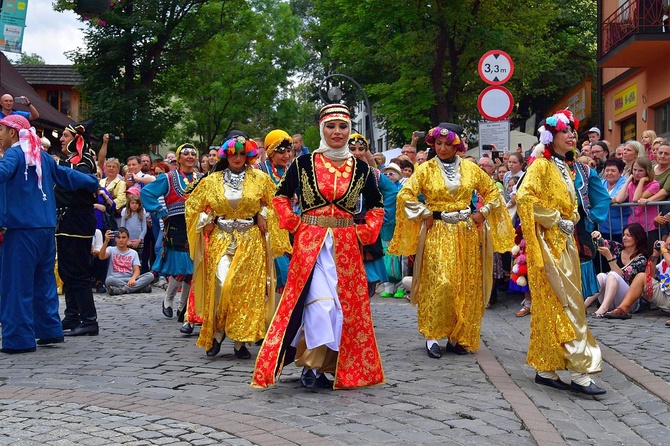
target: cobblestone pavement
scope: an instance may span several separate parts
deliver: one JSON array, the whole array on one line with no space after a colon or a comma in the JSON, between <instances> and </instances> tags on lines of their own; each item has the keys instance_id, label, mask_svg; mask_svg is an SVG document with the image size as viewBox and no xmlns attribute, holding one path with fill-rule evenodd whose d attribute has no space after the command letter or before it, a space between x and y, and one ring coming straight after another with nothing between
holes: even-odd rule
<instances>
[{"instance_id":1,"label":"cobblestone pavement","mask_svg":"<svg viewBox=\"0 0 670 446\"><path fill-rule=\"evenodd\" d=\"M500 302L485 314L480 351L466 356L446 354L439 360L429 359L416 328L416 311L405 299L372 299L373 316L387 380L387 384L365 389L334 391L308 391L300 388L298 368L287 365L278 386L264 390L249 388L253 360L237 360L231 341L224 341L221 355L209 359L195 344L196 337L179 334L180 324L161 315L161 293L155 288L152 294L117 297L96 294L101 329L98 337L67 338L67 343L38 348L36 353L0 356L0 444L35 445L177 444L272 445L386 444L495 445L569 444L626 445L670 445L669 385L670 359L665 353L670 333L658 311L649 311L624 322L588 318L593 332L603 348L604 370L596 379L608 393L596 399L540 387L533 382L534 371L525 364L530 317L514 318L520 298L500 293ZM252 359L259 348L251 345Z\"/></svg>"}]
</instances>

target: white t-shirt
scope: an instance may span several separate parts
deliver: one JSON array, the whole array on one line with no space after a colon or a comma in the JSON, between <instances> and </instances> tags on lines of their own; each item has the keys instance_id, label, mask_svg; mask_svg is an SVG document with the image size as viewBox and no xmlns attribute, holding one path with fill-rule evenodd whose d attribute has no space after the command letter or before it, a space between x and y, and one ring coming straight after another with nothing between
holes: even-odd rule
<instances>
[{"instance_id":1,"label":"white t-shirt","mask_svg":"<svg viewBox=\"0 0 670 446\"><path fill-rule=\"evenodd\" d=\"M133 268L135 265L139 266L141 265L138 254L135 250L128 248L126 252L120 252L118 247L107 247L107 252L109 256L108 276L123 279L130 279L133 274Z\"/></svg>"}]
</instances>

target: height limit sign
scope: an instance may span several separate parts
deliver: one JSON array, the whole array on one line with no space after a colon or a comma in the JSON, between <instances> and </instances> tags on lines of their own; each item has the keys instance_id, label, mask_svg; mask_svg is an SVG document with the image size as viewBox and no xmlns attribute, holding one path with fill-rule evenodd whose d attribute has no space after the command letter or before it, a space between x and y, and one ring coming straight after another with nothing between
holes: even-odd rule
<instances>
[{"instance_id":1,"label":"height limit sign","mask_svg":"<svg viewBox=\"0 0 670 446\"><path fill-rule=\"evenodd\" d=\"M514 70L514 65L510 56L505 52L498 50L493 50L484 54L480 59L478 67L478 71L481 78L485 82L490 85L501 85L507 82L512 77Z\"/></svg>"}]
</instances>

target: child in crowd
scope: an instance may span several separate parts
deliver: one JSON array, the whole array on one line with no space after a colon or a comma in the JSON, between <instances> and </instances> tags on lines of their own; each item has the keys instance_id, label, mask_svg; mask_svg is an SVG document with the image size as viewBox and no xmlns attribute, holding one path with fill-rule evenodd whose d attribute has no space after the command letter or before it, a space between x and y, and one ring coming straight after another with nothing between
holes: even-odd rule
<instances>
[{"instance_id":1,"label":"child in crowd","mask_svg":"<svg viewBox=\"0 0 670 446\"><path fill-rule=\"evenodd\" d=\"M512 194L517 183L518 183L519 177L517 177L513 176L508 179L507 187L507 191L508 195L511 195Z\"/></svg>"},{"instance_id":2,"label":"child in crowd","mask_svg":"<svg viewBox=\"0 0 670 446\"><path fill-rule=\"evenodd\" d=\"M144 246L143 241L147 231L146 214L143 208L140 196L140 192L136 187L131 187L126 191L127 197L127 206L121 210L121 226L127 229L130 239L127 247L135 249L140 257Z\"/></svg>"},{"instance_id":3,"label":"child in crowd","mask_svg":"<svg viewBox=\"0 0 670 446\"><path fill-rule=\"evenodd\" d=\"M386 298L392 297L399 298L405 298L405 292L401 285L394 291L396 284L403 278L402 263L402 257L386 253L387 249L393 236L395 227L395 220L392 224L384 224L380 233L384 254L384 260L389 281L383 284L383 290L380 294L381 297ZM382 169L383 174L389 179L398 190L402 187L401 181L403 177L402 171L399 165L392 161Z\"/></svg>"},{"instance_id":4,"label":"child in crowd","mask_svg":"<svg viewBox=\"0 0 670 446\"><path fill-rule=\"evenodd\" d=\"M138 254L135 250L129 248L130 239L128 230L121 226L116 233L108 230L105 234L105 239L98 255L100 260L110 259L106 281L107 292L111 295L116 295L142 292L147 293L151 292L151 284L154 278L152 273L147 273L140 275L140 262ZM108 247L109 241L114 237L117 247Z\"/></svg>"}]
</instances>

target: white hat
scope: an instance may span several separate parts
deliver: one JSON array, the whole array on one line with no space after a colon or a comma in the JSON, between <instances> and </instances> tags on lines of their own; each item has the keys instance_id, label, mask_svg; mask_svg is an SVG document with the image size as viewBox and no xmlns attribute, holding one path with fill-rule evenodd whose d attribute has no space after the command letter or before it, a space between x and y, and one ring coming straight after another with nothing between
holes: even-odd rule
<instances>
[{"instance_id":1,"label":"white hat","mask_svg":"<svg viewBox=\"0 0 670 446\"><path fill-rule=\"evenodd\" d=\"M402 171L399 166L395 163L389 163L389 164L385 166L382 170L383 171L389 170L390 169L394 171L399 175L402 176Z\"/></svg>"},{"instance_id":2,"label":"white hat","mask_svg":"<svg viewBox=\"0 0 670 446\"><path fill-rule=\"evenodd\" d=\"M587 133L597 133L599 137L601 134L600 130L596 127L593 127L589 129Z\"/></svg>"}]
</instances>

